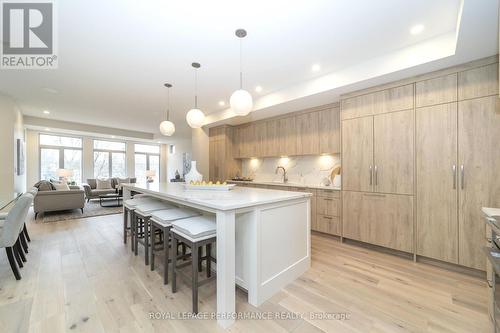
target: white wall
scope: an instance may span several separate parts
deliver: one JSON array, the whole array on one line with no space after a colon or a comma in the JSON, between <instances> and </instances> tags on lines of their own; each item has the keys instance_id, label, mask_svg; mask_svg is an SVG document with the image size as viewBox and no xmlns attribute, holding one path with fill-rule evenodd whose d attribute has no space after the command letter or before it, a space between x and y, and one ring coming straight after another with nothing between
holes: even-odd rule
<instances>
[{"instance_id":1,"label":"white wall","mask_svg":"<svg viewBox=\"0 0 500 333\"><path fill-rule=\"evenodd\" d=\"M203 175L205 180L207 180L209 176L209 141L208 128L202 128L198 129L192 129L192 160L197 162L197 170Z\"/></svg>"},{"instance_id":2,"label":"white wall","mask_svg":"<svg viewBox=\"0 0 500 333\"><path fill-rule=\"evenodd\" d=\"M299 156L283 158L244 159L242 163L242 175L248 177L252 178L256 181L260 181L265 182L282 180L283 174L281 169L277 174L275 173L277 165L285 167L290 182L297 183L301 183L305 185L321 185L324 178L329 176L334 166L340 164L340 155L336 154L334 155L310 156Z\"/></svg>"},{"instance_id":3,"label":"white wall","mask_svg":"<svg viewBox=\"0 0 500 333\"><path fill-rule=\"evenodd\" d=\"M177 169L182 178L183 170L183 154L186 153L192 154L192 140L188 139L180 139L172 143L175 147L175 151L172 155L169 151L169 145L166 145L167 150L168 154L167 179L169 180L174 178Z\"/></svg>"},{"instance_id":4,"label":"white wall","mask_svg":"<svg viewBox=\"0 0 500 333\"><path fill-rule=\"evenodd\" d=\"M0 154L1 158L0 177L0 198L2 199L11 197L14 192L23 192L26 188L25 174L18 176L15 164L17 146L16 139L24 140L24 134L22 113L13 99L7 95L0 93Z\"/></svg>"}]
</instances>

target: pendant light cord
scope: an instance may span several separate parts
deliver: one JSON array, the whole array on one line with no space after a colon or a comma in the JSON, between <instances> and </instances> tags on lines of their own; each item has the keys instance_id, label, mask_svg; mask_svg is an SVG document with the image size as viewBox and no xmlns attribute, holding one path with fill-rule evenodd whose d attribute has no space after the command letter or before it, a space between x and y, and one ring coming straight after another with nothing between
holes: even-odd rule
<instances>
[{"instance_id":1,"label":"pendant light cord","mask_svg":"<svg viewBox=\"0 0 500 333\"><path fill-rule=\"evenodd\" d=\"M240 89L243 89L243 83L242 66L242 38L240 38Z\"/></svg>"},{"instance_id":2,"label":"pendant light cord","mask_svg":"<svg viewBox=\"0 0 500 333\"><path fill-rule=\"evenodd\" d=\"M168 88L167 91L167 121L169 121L170 105L170 88Z\"/></svg>"},{"instance_id":3,"label":"pendant light cord","mask_svg":"<svg viewBox=\"0 0 500 333\"><path fill-rule=\"evenodd\" d=\"M197 68L195 68L195 106L196 110L198 108L197 103Z\"/></svg>"}]
</instances>

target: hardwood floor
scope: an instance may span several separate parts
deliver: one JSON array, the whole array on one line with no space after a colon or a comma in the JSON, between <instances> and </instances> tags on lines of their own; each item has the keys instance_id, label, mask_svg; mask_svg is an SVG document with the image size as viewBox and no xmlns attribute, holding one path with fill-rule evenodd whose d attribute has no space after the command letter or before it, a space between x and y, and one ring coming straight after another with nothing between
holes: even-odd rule
<instances>
[{"instance_id":1,"label":"hardwood floor","mask_svg":"<svg viewBox=\"0 0 500 333\"><path fill-rule=\"evenodd\" d=\"M27 264L21 271L23 278L17 283L13 277L4 251L0 253L0 332L217 332L222 331L213 320L150 320L150 313L161 312L176 314L190 311L190 288L181 281L177 293L172 295L170 285L162 286L161 267L154 273L144 266L143 256L134 257L122 241L121 214L43 224L30 222L28 226L32 240ZM273 312L294 313L334 313L347 315L344 320L323 320L311 317L274 320L239 320L228 330L234 332L483 332L488 332L486 284L483 280L351 245L342 244L333 239L314 234L312 238L312 267L308 272L260 307L256 308L246 303L246 293L237 290L237 311L257 313ZM215 283L200 287L200 312L215 311Z\"/></svg>"}]
</instances>

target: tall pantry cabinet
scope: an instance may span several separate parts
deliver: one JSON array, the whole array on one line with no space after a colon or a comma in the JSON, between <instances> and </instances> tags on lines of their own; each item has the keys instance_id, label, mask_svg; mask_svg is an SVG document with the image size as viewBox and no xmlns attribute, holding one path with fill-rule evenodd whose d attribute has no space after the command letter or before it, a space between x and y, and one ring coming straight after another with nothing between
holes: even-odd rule
<instances>
[{"instance_id":1,"label":"tall pantry cabinet","mask_svg":"<svg viewBox=\"0 0 500 333\"><path fill-rule=\"evenodd\" d=\"M481 213L482 206L500 206L500 108L498 94L498 64L496 58L487 58L479 61L404 81L401 86L358 95L351 94L342 101L343 227L343 237L350 238L407 252L421 256L480 270L485 270L485 258L482 250L485 228Z\"/></svg>"},{"instance_id":2,"label":"tall pantry cabinet","mask_svg":"<svg viewBox=\"0 0 500 333\"><path fill-rule=\"evenodd\" d=\"M414 159L414 85L410 84L342 100L342 172L343 204L343 236L349 238L407 252L413 252L413 219Z\"/></svg>"},{"instance_id":3,"label":"tall pantry cabinet","mask_svg":"<svg viewBox=\"0 0 500 333\"><path fill-rule=\"evenodd\" d=\"M498 88L498 64L494 63L476 68L468 69L434 79L417 82L417 105L416 112L417 138L416 142L417 180L417 254L481 270L485 270L485 259L482 249L484 237L484 225L480 209L484 206L498 206L500 202L500 111L497 94Z\"/></svg>"}]
</instances>

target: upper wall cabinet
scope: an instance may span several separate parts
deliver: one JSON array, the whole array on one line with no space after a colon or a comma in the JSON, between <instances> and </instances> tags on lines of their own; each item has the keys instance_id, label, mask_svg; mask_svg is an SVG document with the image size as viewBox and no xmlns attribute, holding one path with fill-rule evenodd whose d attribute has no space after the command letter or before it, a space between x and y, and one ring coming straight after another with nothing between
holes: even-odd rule
<instances>
[{"instance_id":1,"label":"upper wall cabinet","mask_svg":"<svg viewBox=\"0 0 500 333\"><path fill-rule=\"evenodd\" d=\"M359 96L349 98L342 100L342 120L374 115L384 113L410 109L414 107L413 98L414 94L413 90L414 84L409 84Z\"/></svg>"},{"instance_id":2,"label":"upper wall cabinet","mask_svg":"<svg viewBox=\"0 0 500 333\"><path fill-rule=\"evenodd\" d=\"M459 100L462 100L487 96L498 94L498 63L485 66L468 70L458 74L459 89L458 90Z\"/></svg>"},{"instance_id":3,"label":"upper wall cabinet","mask_svg":"<svg viewBox=\"0 0 500 333\"><path fill-rule=\"evenodd\" d=\"M365 116L369 116L374 114L375 106L375 93L372 93L364 95L358 96L342 100L341 104L342 112L342 120L356 118Z\"/></svg>"},{"instance_id":4,"label":"upper wall cabinet","mask_svg":"<svg viewBox=\"0 0 500 333\"><path fill-rule=\"evenodd\" d=\"M416 83L416 106L421 107L457 101L457 73L444 76L422 81Z\"/></svg>"},{"instance_id":5,"label":"upper wall cabinet","mask_svg":"<svg viewBox=\"0 0 500 333\"><path fill-rule=\"evenodd\" d=\"M297 146L296 123L296 117L286 117L278 120L278 151L280 156L297 155Z\"/></svg>"},{"instance_id":6,"label":"upper wall cabinet","mask_svg":"<svg viewBox=\"0 0 500 333\"><path fill-rule=\"evenodd\" d=\"M384 90L376 93L375 98L375 110L374 114L377 114L391 112L405 110L413 108L413 94L414 96L413 88L413 84L408 84L410 85L406 85Z\"/></svg>"},{"instance_id":7,"label":"upper wall cabinet","mask_svg":"<svg viewBox=\"0 0 500 333\"><path fill-rule=\"evenodd\" d=\"M235 144L234 149L234 158L270 157L304 155L314 155L334 153L340 153L340 109L338 105L320 110L307 110L275 118L248 123L234 127Z\"/></svg>"},{"instance_id":8,"label":"upper wall cabinet","mask_svg":"<svg viewBox=\"0 0 500 333\"><path fill-rule=\"evenodd\" d=\"M335 107L335 108L319 111L319 153L340 153L340 107Z\"/></svg>"},{"instance_id":9,"label":"upper wall cabinet","mask_svg":"<svg viewBox=\"0 0 500 333\"><path fill-rule=\"evenodd\" d=\"M308 155L319 154L319 135L318 131L319 121L319 112L311 112L303 114L296 116L297 140L297 155Z\"/></svg>"},{"instance_id":10,"label":"upper wall cabinet","mask_svg":"<svg viewBox=\"0 0 500 333\"><path fill-rule=\"evenodd\" d=\"M266 144L264 154L263 156L279 156L279 132L278 134L279 120L277 119L272 119L265 122L266 126Z\"/></svg>"}]
</instances>

